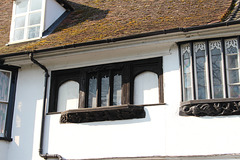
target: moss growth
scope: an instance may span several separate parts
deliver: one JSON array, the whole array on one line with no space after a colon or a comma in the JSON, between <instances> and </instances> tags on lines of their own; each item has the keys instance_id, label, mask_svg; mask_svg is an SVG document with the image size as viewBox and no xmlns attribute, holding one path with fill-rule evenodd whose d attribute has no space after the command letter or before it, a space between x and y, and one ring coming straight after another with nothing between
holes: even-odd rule
<instances>
[{"instance_id":1,"label":"moss growth","mask_svg":"<svg viewBox=\"0 0 240 160\"><path fill-rule=\"evenodd\" d=\"M187 27L207 24L213 21L219 21L220 16L224 14L230 4L229 0L217 0L219 1L211 0L71 0L71 4L75 9L53 33L47 37L38 41L14 45L8 46L1 46L0 49L1 53L8 53L26 51L30 51L72 44L104 39L113 38L148 32L180 27Z\"/></svg>"}]
</instances>

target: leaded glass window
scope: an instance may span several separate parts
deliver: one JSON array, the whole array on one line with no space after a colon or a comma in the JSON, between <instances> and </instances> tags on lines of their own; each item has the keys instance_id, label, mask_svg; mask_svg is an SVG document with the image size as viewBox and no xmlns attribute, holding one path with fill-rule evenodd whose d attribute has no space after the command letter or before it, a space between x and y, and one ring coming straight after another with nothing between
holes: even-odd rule
<instances>
[{"instance_id":1,"label":"leaded glass window","mask_svg":"<svg viewBox=\"0 0 240 160\"><path fill-rule=\"evenodd\" d=\"M193 99L192 98L192 77L191 60L190 45L188 44L184 45L183 45L181 49L182 50L182 54L183 60L182 59L183 67L183 89L184 99L185 101Z\"/></svg>"},{"instance_id":2,"label":"leaded glass window","mask_svg":"<svg viewBox=\"0 0 240 160\"><path fill-rule=\"evenodd\" d=\"M96 74L95 76L94 74L90 76L89 81L88 100L88 108L92 108L97 107L97 79Z\"/></svg>"},{"instance_id":3,"label":"leaded glass window","mask_svg":"<svg viewBox=\"0 0 240 160\"><path fill-rule=\"evenodd\" d=\"M108 89L110 89L109 76L107 74L103 74L101 78L101 106L109 106L109 99L110 93L109 95L110 90Z\"/></svg>"},{"instance_id":4,"label":"leaded glass window","mask_svg":"<svg viewBox=\"0 0 240 160\"><path fill-rule=\"evenodd\" d=\"M221 41L210 41L209 44L210 56L211 64L210 62L211 70L212 85L213 89L213 98L223 98L224 96L224 91L223 68L222 51Z\"/></svg>"},{"instance_id":5,"label":"leaded glass window","mask_svg":"<svg viewBox=\"0 0 240 160\"><path fill-rule=\"evenodd\" d=\"M122 75L120 74L116 74L114 75L113 86L113 105L121 105L121 101L122 89L121 90L122 84Z\"/></svg>"},{"instance_id":6,"label":"leaded glass window","mask_svg":"<svg viewBox=\"0 0 240 160\"><path fill-rule=\"evenodd\" d=\"M198 43L194 43L194 53L195 59L194 57L195 63L195 71L196 91L196 95L197 99L207 99L209 98L208 89L207 67L206 58L206 49L205 42L196 42Z\"/></svg>"},{"instance_id":7,"label":"leaded glass window","mask_svg":"<svg viewBox=\"0 0 240 160\"><path fill-rule=\"evenodd\" d=\"M181 59L182 73L182 83L183 101L203 99L226 98L240 98L240 62L239 43L240 36L235 38L224 38L211 40L188 42L180 44Z\"/></svg>"},{"instance_id":8,"label":"leaded glass window","mask_svg":"<svg viewBox=\"0 0 240 160\"><path fill-rule=\"evenodd\" d=\"M240 98L240 68L239 63L240 65L239 55L238 42L236 38L234 39L229 39L225 40L225 47L227 70L228 83L228 87L229 97L233 98L236 97Z\"/></svg>"},{"instance_id":9,"label":"leaded glass window","mask_svg":"<svg viewBox=\"0 0 240 160\"><path fill-rule=\"evenodd\" d=\"M88 83L88 103L87 107L89 108L100 107L117 105L121 105L122 88L122 76L120 72L109 70L105 71L103 71L99 73L91 73L89 74Z\"/></svg>"}]
</instances>

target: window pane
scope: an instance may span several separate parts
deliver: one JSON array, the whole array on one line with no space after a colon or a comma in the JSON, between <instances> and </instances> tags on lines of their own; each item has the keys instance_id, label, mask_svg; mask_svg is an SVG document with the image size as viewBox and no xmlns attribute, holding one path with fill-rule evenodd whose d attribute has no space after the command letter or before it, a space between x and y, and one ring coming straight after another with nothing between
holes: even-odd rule
<instances>
[{"instance_id":1,"label":"window pane","mask_svg":"<svg viewBox=\"0 0 240 160\"><path fill-rule=\"evenodd\" d=\"M238 69L239 67L239 57L238 42L236 38L234 39L229 39L225 40L225 47L227 63L227 69L228 79L228 83L230 83L231 84L238 83L240 82L239 73L240 70ZM228 84L229 96L230 97L239 97L239 86L237 85L230 85Z\"/></svg>"},{"instance_id":2,"label":"window pane","mask_svg":"<svg viewBox=\"0 0 240 160\"><path fill-rule=\"evenodd\" d=\"M38 27L29 27L28 30L28 39L35 38L41 36L39 34L40 26L36 26Z\"/></svg>"},{"instance_id":3,"label":"window pane","mask_svg":"<svg viewBox=\"0 0 240 160\"><path fill-rule=\"evenodd\" d=\"M28 0L16 0L16 14L24 13L27 12Z\"/></svg>"},{"instance_id":4,"label":"window pane","mask_svg":"<svg viewBox=\"0 0 240 160\"><path fill-rule=\"evenodd\" d=\"M121 100L122 88L121 90L122 84L122 75L117 74L114 76L113 89L113 105L121 105Z\"/></svg>"},{"instance_id":5,"label":"window pane","mask_svg":"<svg viewBox=\"0 0 240 160\"><path fill-rule=\"evenodd\" d=\"M239 70L237 69L235 70L229 70L229 83L238 83L239 81Z\"/></svg>"},{"instance_id":6,"label":"window pane","mask_svg":"<svg viewBox=\"0 0 240 160\"><path fill-rule=\"evenodd\" d=\"M71 109L76 109L78 108L79 96L79 84L77 82L73 81L69 81L64 83L60 86L58 93L58 100L57 111L60 112Z\"/></svg>"},{"instance_id":7,"label":"window pane","mask_svg":"<svg viewBox=\"0 0 240 160\"><path fill-rule=\"evenodd\" d=\"M109 106L109 76L105 75L101 78L101 106Z\"/></svg>"},{"instance_id":8,"label":"window pane","mask_svg":"<svg viewBox=\"0 0 240 160\"><path fill-rule=\"evenodd\" d=\"M16 29L14 32L14 38L13 36L14 41L17 40L22 40L24 37L24 29Z\"/></svg>"},{"instance_id":9,"label":"window pane","mask_svg":"<svg viewBox=\"0 0 240 160\"><path fill-rule=\"evenodd\" d=\"M29 14L29 25L31 25L40 24L41 18L41 12L39 12L35 13Z\"/></svg>"},{"instance_id":10,"label":"window pane","mask_svg":"<svg viewBox=\"0 0 240 160\"><path fill-rule=\"evenodd\" d=\"M196 80L197 84L196 87L198 99L204 99L208 98L207 81L206 63L206 59L205 52L206 54L205 43L203 42L199 42L194 44L195 63L196 71Z\"/></svg>"},{"instance_id":11,"label":"window pane","mask_svg":"<svg viewBox=\"0 0 240 160\"><path fill-rule=\"evenodd\" d=\"M25 25L25 16L20 16L22 17L17 17L15 20L15 28L24 27Z\"/></svg>"},{"instance_id":12,"label":"window pane","mask_svg":"<svg viewBox=\"0 0 240 160\"><path fill-rule=\"evenodd\" d=\"M88 101L88 108L98 107L97 106L97 98L96 100L97 96L97 80L96 76L91 76L91 78L89 78L89 86Z\"/></svg>"},{"instance_id":13,"label":"window pane","mask_svg":"<svg viewBox=\"0 0 240 160\"><path fill-rule=\"evenodd\" d=\"M237 39L227 39L226 41L225 39L225 44L226 52L225 50L226 54L231 54L238 53L238 47L237 42L238 44Z\"/></svg>"},{"instance_id":14,"label":"window pane","mask_svg":"<svg viewBox=\"0 0 240 160\"><path fill-rule=\"evenodd\" d=\"M158 80L158 76L156 73L150 72L146 71L148 72L144 72L135 77L134 82L134 104L138 105L145 104L152 104L159 103L159 93Z\"/></svg>"},{"instance_id":15,"label":"window pane","mask_svg":"<svg viewBox=\"0 0 240 160\"><path fill-rule=\"evenodd\" d=\"M228 68L238 68L239 64L238 63L238 55L229 55L227 56Z\"/></svg>"},{"instance_id":16,"label":"window pane","mask_svg":"<svg viewBox=\"0 0 240 160\"><path fill-rule=\"evenodd\" d=\"M213 88L213 97L216 98L223 98L224 94L223 93L223 87L222 66L222 57L221 42L219 41L214 41L210 42L210 46L211 62L211 69Z\"/></svg>"},{"instance_id":17,"label":"window pane","mask_svg":"<svg viewBox=\"0 0 240 160\"><path fill-rule=\"evenodd\" d=\"M231 85L233 86L229 86L230 90L230 97L235 98L240 98L240 85Z\"/></svg>"},{"instance_id":18,"label":"window pane","mask_svg":"<svg viewBox=\"0 0 240 160\"><path fill-rule=\"evenodd\" d=\"M31 0L30 4L31 2L30 7L30 11L32 11L37 10L42 8L42 0Z\"/></svg>"},{"instance_id":19,"label":"window pane","mask_svg":"<svg viewBox=\"0 0 240 160\"><path fill-rule=\"evenodd\" d=\"M191 58L190 53L190 45L188 44L184 45L181 46L181 47L183 63L183 87L184 101L191 100L192 98L192 90L191 73L191 61L190 56Z\"/></svg>"},{"instance_id":20,"label":"window pane","mask_svg":"<svg viewBox=\"0 0 240 160\"><path fill-rule=\"evenodd\" d=\"M3 137L4 136L5 126L6 120L7 108L7 104L0 103L0 137Z\"/></svg>"},{"instance_id":21,"label":"window pane","mask_svg":"<svg viewBox=\"0 0 240 160\"><path fill-rule=\"evenodd\" d=\"M8 101L9 89L10 76L10 72L0 71L0 100L2 101L6 101L6 102Z\"/></svg>"}]
</instances>

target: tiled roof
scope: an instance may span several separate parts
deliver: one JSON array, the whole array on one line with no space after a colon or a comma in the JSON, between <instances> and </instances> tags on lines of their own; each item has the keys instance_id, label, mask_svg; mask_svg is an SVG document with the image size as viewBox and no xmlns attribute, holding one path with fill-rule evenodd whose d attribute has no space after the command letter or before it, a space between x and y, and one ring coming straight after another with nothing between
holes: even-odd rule
<instances>
[{"instance_id":1,"label":"tiled roof","mask_svg":"<svg viewBox=\"0 0 240 160\"><path fill-rule=\"evenodd\" d=\"M68 2L74 9L74 10L51 35L33 42L23 43L6 46L9 40L9 36L12 8L12 0L1 0L0 3L1 12L0 21L0 54L5 54L37 50L62 46L79 43L88 42L96 40L109 39L138 34L175 28L188 27L211 24L223 21L227 17L232 13L228 10L234 8L235 4L235 0L225 0L68 0Z\"/></svg>"}]
</instances>

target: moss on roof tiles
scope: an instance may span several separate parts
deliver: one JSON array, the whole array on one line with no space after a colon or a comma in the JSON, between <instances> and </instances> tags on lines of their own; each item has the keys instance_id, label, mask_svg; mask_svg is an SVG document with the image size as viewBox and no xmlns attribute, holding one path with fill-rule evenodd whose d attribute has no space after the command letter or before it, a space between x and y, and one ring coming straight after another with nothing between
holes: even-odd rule
<instances>
[{"instance_id":1,"label":"moss on roof tiles","mask_svg":"<svg viewBox=\"0 0 240 160\"><path fill-rule=\"evenodd\" d=\"M70 0L68 1L74 10L61 24L52 34L37 41L6 46L5 45L8 41L10 25L11 3L9 0L1 0L4 2L0 2L0 7L5 8L2 20L0 17L0 54L29 51L55 47L104 39L121 37L131 35L155 31L180 27L188 27L208 24L218 22L220 22L227 12L229 7L231 6L231 0Z\"/></svg>"}]
</instances>

